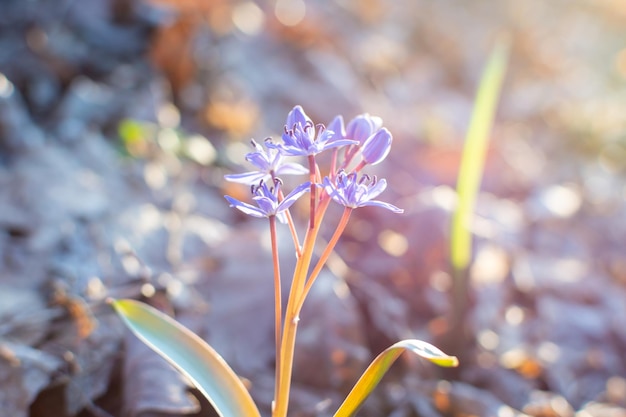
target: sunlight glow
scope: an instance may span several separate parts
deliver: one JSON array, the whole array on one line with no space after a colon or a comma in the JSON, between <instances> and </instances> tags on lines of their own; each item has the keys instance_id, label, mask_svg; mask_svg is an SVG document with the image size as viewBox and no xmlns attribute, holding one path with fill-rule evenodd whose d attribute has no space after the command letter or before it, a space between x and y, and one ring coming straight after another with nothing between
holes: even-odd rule
<instances>
[{"instance_id":1,"label":"sunlight glow","mask_svg":"<svg viewBox=\"0 0 626 417\"><path fill-rule=\"evenodd\" d=\"M582 202L582 197L579 190L572 185L554 185L545 190L540 197L542 202L548 210L556 216L565 218L570 217L576 213L580 209Z\"/></svg>"},{"instance_id":2,"label":"sunlight glow","mask_svg":"<svg viewBox=\"0 0 626 417\"><path fill-rule=\"evenodd\" d=\"M295 26L301 22L304 18L306 13L306 6L304 0L276 0L274 13L279 22L286 26Z\"/></svg>"},{"instance_id":3,"label":"sunlight glow","mask_svg":"<svg viewBox=\"0 0 626 417\"><path fill-rule=\"evenodd\" d=\"M498 347L500 343L500 339L497 333L488 329L486 329L479 332L478 337L478 342L484 349L489 350L494 350Z\"/></svg>"},{"instance_id":4,"label":"sunlight glow","mask_svg":"<svg viewBox=\"0 0 626 417\"><path fill-rule=\"evenodd\" d=\"M258 35L263 29L265 17L261 8L253 2L249 1L238 5L233 9L232 18L234 25L242 32L251 36Z\"/></svg>"},{"instance_id":5,"label":"sunlight glow","mask_svg":"<svg viewBox=\"0 0 626 417\"><path fill-rule=\"evenodd\" d=\"M6 98L10 96L13 92L14 91L14 87L12 83L2 74L0 72L0 97L2 98Z\"/></svg>"},{"instance_id":6,"label":"sunlight glow","mask_svg":"<svg viewBox=\"0 0 626 417\"><path fill-rule=\"evenodd\" d=\"M378 237L378 242L380 246L384 251L393 256L398 257L403 255L408 250L409 244L407 238L401 234L388 229L381 232Z\"/></svg>"},{"instance_id":7,"label":"sunlight glow","mask_svg":"<svg viewBox=\"0 0 626 417\"><path fill-rule=\"evenodd\" d=\"M479 249L475 261L471 267L471 277L474 283L481 284L498 283L503 281L509 273L509 263L507 253L501 248L494 245L488 245Z\"/></svg>"},{"instance_id":8,"label":"sunlight glow","mask_svg":"<svg viewBox=\"0 0 626 417\"><path fill-rule=\"evenodd\" d=\"M508 324L515 326L519 325L524 321L525 315L523 309L518 306L514 305L509 307L506 311L505 315L505 319Z\"/></svg>"}]
</instances>

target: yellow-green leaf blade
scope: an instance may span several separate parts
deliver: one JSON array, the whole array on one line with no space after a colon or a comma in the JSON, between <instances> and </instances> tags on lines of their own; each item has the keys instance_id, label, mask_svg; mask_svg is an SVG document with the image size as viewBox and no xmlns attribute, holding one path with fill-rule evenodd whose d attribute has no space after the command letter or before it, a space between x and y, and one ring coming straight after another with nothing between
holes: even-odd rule
<instances>
[{"instance_id":1,"label":"yellow-green leaf blade","mask_svg":"<svg viewBox=\"0 0 626 417\"><path fill-rule=\"evenodd\" d=\"M490 133L501 88L508 60L508 45L507 41L501 41L495 48L483 73L477 92L473 110L466 136L457 183L457 206L453 216L451 235L451 262L456 271L461 271L468 267L471 256L471 235L469 231L469 224L474 208L477 193L481 182L485 157Z\"/></svg>"},{"instance_id":2,"label":"yellow-green leaf blade","mask_svg":"<svg viewBox=\"0 0 626 417\"><path fill-rule=\"evenodd\" d=\"M137 337L162 356L190 379L196 387L209 401L221 417L260 417L260 413L247 390L238 377L218 353L211 348L205 341L173 319L157 310L143 303L133 300L115 300L110 303L126 324Z\"/></svg>"},{"instance_id":3,"label":"yellow-green leaf blade","mask_svg":"<svg viewBox=\"0 0 626 417\"><path fill-rule=\"evenodd\" d=\"M454 367L458 365L458 361L456 357L447 355L436 347L426 342L413 339L408 339L399 342L388 348L376 357L357 382L337 411L333 417L350 417L354 415L368 396L378 384L384 375L390 367L401 354L406 351L411 352L431 362L444 367Z\"/></svg>"}]
</instances>

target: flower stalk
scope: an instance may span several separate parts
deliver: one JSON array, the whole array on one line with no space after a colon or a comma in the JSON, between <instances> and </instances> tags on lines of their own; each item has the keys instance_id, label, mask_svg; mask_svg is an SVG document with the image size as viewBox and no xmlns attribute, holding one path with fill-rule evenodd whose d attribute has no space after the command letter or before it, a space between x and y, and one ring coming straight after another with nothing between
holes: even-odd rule
<instances>
[{"instance_id":1,"label":"flower stalk","mask_svg":"<svg viewBox=\"0 0 626 417\"><path fill-rule=\"evenodd\" d=\"M317 234L317 230L313 229L308 230L303 247L303 255L299 258L296 266L291 289L286 309L280 353L281 370L279 372L279 381L280 391L275 399L276 403L276 407L274 411L273 417L286 417L291 384L297 327L300 319L299 315L300 309L297 302L300 298L305 286L306 274L310 265L311 260Z\"/></svg>"},{"instance_id":2,"label":"flower stalk","mask_svg":"<svg viewBox=\"0 0 626 417\"><path fill-rule=\"evenodd\" d=\"M316 265L306 281L305 286L300 297L300 301L297 303L298 311L303 307L304 301L310 290L315 280L325 265L335 246L346 227L353 209L345 206L343 214L334 233L320 257Z\"/></svg>"},{"instance_id":3,"label":"flower stalk","mask_svg":"<svg viewBox=\"0 0 626 417\"><path fill-rule=\"evenodd\" d=\"M280 266L278 248L276 226L276 216L268 216L269 222L271 241L272 255L274 275L274 286L275 320L275 345L276 349L275 370L275 399L280 391L280 385L279 372L281 368L280 360L280 356L282 316L282 286L280 272Z\"/></svg>"},{"instance_id":4,"label":"flower stalk","mask_svg":"<svg viewBox=\"0 0 626 417\"><path fill-rule=\"evenodd\" d=\"M314 155L309 155L308 158L309 165L310 187L310 206L309 225L309 229L315 228L315 218L316 198L316 194L317 188L315 184L316 176L316 166L315 159Z\"/></svg>"}]
</instances>

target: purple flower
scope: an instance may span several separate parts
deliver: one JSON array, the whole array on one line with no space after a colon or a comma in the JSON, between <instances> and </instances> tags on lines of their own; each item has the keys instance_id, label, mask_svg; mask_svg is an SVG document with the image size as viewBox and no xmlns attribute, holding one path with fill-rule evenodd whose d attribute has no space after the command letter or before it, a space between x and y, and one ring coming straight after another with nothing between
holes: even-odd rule
<instances>
[{"instance_id":1,"label":"purple flower","mask_svg":"<svg viewBox=\"0 0 626 417\"><path fill-rule=\"evenodd\" d=\"M287 223L287 218L284 212L303 194L310 190L310 183L306 182L298 186L281 201L279 203L279 199L281 180L275 179L273 187L268 187L267 183L262 181L257 185L252 187L253 200L256 202L257 206L246 203L229 196L224 196L229 202L231 207L237 208L244 213L256 217L261 218L273 216L277 217L281 223Z\"/></svg>"},{"instance_id":2,"label":"purple flower","mask_svg":"<svg viewBox=\"0 0 626 417\"><path fill-rule=\"evenodd\" d=\"M375 165L383 161L389 153L392 140L392 135L387 129L382 127L382 118L365 113L354 117L344 129L343 117L338 116L330 123L328 129L336 132L333 139L351 139L357 141L357 146L350 149L347 153L347 161L350 161L360 148L362 154L362 158L365 164Z\"/></svg>"},{"instance_id":3,"label":"purple flower","mask_svg":"<svg viewBox=\"0 0 626 417\"><path fill-rule=\"evenodd\" d=\"M325 177L322 185L329 196L336 202L346 207L355 208L367 206L376 206L388 209L396 213L401 213L405 211L385 202L373 200L385 190L387 185L385 179L376 180L377 178L364 175L359 179L356 173L347 174L341 170L333 181L329 177Z\"/></svg>"},{"instance_id":4,"label":"purple flower","mask_svg":"<svg viewBox=\"0 0 626 417\"><path fill-rule=\"evenodd\" d=\"M362 159L367 163L371 165L376 165L385 159L389 152L393 138L390 132L386 128L382 128L372 135L368 137L362 146Z\"/></svg>"},{"instance_id":5,"label":"purple flower","mask_svg":"<svg viewBox=\"0 0 626 417\"><path fill-rule=\"evenodd\" d=\"M332 140L342 139L346 139L346 131L344 125L344 121L342 116L338 114L327 126L327 130L333 132Z\"/></svg>"},{"instance_id":6,"label":"purple flower","mask_svg":"<svg viewBox=\"0 0 626 417\"><path fill-rule=\"evenodd\" d=\"M367 139L381 129L382 125L382 121L381 117L371 116L365 113L355 117L347 124L345 138L356 140L359 142L359 146L363 145Z\"/></svg>"},{"instance_id":7,"label":"purple flower","mask_svg":"<svg viewBox=\"0 0 626 417\"><path fill-rule=\"evenodd\" d=\"M285 124L287 128L294 127L298 125L302 126L313 125L312 121L300 105L296 105L288 114Z\"/></svg>"},{"instance_id":8,"label":"purple flower","mask_svg":"<svg viewBox=\"0 0 626 417\"><path fill-rule=\"evenodd\" d=\"M353 140L336 137L333 131L324 128L323 125L318 126L317 132L313 123L303 110L300 105L294 107L288 115L285 127L285 131L282 136L283 144L275 144L270 141L266 142L268 147L277 149L286 156L304 156L315 155L329 149L347 145L358 144Z\"/></svg>"},{"instance_id":9,"label":"purple flower","mask_svg":"<svg viewBox=\"0 0 626 417\"><path fill-rule=\"evenodd\" d=\"M284 162L284 156L279 150L272 148L268 148L267 151L260 145L256 141L252 140L252 144L256 151L246 154L245 159L259 170L238 174L232 174L224 176L226 180L249 185L259 183L260 180L267 181L273 178L286 175L299 175L309 173L308 169L301 165L296 163Z\"/></svg>"}]
</instances>

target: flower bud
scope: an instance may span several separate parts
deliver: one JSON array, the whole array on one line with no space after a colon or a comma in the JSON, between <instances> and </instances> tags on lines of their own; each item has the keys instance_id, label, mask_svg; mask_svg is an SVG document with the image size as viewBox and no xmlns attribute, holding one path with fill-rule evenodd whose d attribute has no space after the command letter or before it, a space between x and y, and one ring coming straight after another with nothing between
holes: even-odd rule
<instances>
[{"instance_id":1,"label":"flower bud","mask_svg":"<svg viewBox=\"0 0 626 417\"><path fill-rule=\"evenodd\" d=\"M369 137L362 146L362 159L368 164L375 165L384 160L389 153L392 141L392 135L386 128L382 128L377 132Z\"/></svg>"},{"instance_id":2,"label":"flower bud","mask_svg":"<svg viewBox=\"0 0 626 417\"><path fill-rule=\"evenodd\" d=\"M357 116L350 121L346 127L346 136L347 138L359 141L359 145L362 146L369 137L381 128L382 124L382 119L378 117L367 114L363 114L358 116Z\"/></svg>"}]
</instances>

